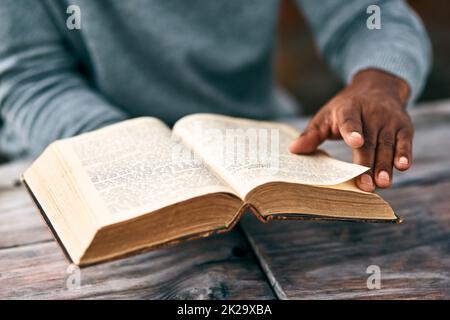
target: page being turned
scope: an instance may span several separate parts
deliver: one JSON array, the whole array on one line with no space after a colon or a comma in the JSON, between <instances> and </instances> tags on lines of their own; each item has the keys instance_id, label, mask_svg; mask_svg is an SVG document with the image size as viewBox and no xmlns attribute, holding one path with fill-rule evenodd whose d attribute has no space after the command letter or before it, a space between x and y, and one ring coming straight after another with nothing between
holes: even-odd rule
<instances>
[{"instance_id":1,"label":"page being turned","mask_svg":"<svg viewBox=\"0 0 450 320\"><path fill-rule=\"evenodd\" d=\"M332 158L322 151L318 151L315 155L294 155L289 152L289 146L293 139L298 136L299 132L290 126L278 123L255 121L208 114L200 114L186 117L177 122L172 133L183 140L191 148L209 165L216 171L244 198L247 193L259 185L270 182L287 182L314 185L336 185L352 179L369 169L365 167L340 161Z\"/></svg>"}]
</instances>

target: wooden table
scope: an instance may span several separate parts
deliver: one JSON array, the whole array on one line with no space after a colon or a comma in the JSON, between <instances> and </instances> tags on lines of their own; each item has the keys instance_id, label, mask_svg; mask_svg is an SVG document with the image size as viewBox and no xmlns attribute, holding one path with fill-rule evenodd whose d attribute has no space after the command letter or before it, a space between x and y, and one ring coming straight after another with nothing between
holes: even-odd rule
<instances>
[{"instance_id":1,"label":"wooden table","mask_svg":"<svg viewBox=\"0 0 450 320\"><path fill-rule=\"evenodd\" d=\"M121 260L81 269L81 287L66 286L67 281L73 273L39 216L24 189L17 181L18 175L26 165L24 161L0 166L0 298L39 299L55 298L60 299L71 298L216 299L397 299L450 299L450 100L426 105L412 112L416 128L414 166L408 173L396 174L393 188L382 192L383 196L405 220L404 224L396 225L333 222L297 222L275 221L264 225L248 214L235 229L227 234L190 242ZM381 289L367 289L367 268L371 265L379 266L381 273ZM326 142L325 149L338 158L349 160L349 151L340 143ZM304 118L296 123L300 127L306 123Z\"/></svg>"}]
</instances>

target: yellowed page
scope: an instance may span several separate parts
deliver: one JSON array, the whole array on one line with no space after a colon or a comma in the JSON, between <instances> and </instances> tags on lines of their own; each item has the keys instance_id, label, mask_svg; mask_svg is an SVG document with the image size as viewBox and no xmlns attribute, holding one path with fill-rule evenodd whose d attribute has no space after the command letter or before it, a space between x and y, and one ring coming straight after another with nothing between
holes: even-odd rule
<instances>
[{"instance_id":1,"label":"yellowed page","mask_svg":"<svg viewBox=\"0 0 450 320\"><path fill-rule=\"evenodd\" d=\"M197 196L218 192L234 193L232 189L220 178L210 171L203 161L181 156L190 152L181 144L171 139L171 131L164 123L157 119L144 117L126 121L72 138L66 139L56 143L61 158L64 162L74 181L73 185L80 186L79 190L94 209L93 211L103 226L135 217Z\"/></svg>"},{"instance_id":2,"label":"yellowed page","mask_svg":"<svg viewBox=\"0 0 450 320\"><path fill-rule=\"evenodd\" d=\"M366 167L340 161L332 158L323 152L319 152L314 155L295 155L290 153L288 149L293 139L299 135L298 131L288 125L277 123L256 121L209 114L198 114L185 117L178 121L173 130L173 134L184 141L191 148L226 181L236 190L242 198L255 187L268 182L286 182L327 186L340 184L353 178L368 170Z\"/></svg>"}]
</instances>

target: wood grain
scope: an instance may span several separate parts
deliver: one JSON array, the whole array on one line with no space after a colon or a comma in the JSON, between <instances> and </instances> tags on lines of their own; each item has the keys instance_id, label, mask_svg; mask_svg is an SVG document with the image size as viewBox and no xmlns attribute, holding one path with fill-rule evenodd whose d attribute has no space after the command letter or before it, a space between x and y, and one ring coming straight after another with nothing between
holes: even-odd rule
<instances>
[{"instance_id":1,"label":"wood grain","mask_svg":"<svg viewBox=\"0 0 450 320\"><path fill-rule=\"evenodd\" d=\"M450 298L450 125L450 100L431 104L411 112L416 131L414 146L415 159L412 169L405 173L396 173L393 188L380 193L406 221L402 225L396 225L322 222L295 223L283 221L274 221L264 225L247 216L242 220L241 225L278 297L282 299L426 299ZM368 290L366 283L368 276L365 271L369 265L380 265L382 276L382 290ZM330 154L350 162L350 152L342 142L325 142L324 147ZM294 123L301 128L305 126L307 118Z\"/></svg>"},{"instance_id":2,"label":"wood grain","mask_svg":"<svg viewBox=\"0 0 450 320\"><path fill-rule=\"evenodd\" d=\"M117 261L81 269L81 287L72 289L65 284L71 274L65 259L54 241L41 242L0 250L0 299L175 299L274 299L273 294L251 251L242 237L236 230L228 234L186 243Z\"/></svg>"},{"instance_id":3,"label":"wood grain","mask_svg":"<svg viewBox=\"0 0 450 320\"><path fill-rule=\"evenodd\" d=\"M47 228L38 214L35 207L30 198L26 193L23 187L10 187L0 192L0 249L41 242L52 240L52 236L47 230Z\"/></svg>"},{"instance_id":4,"label":"wood grain","mask_svg":"<svg viewBox=\"0 0 450 320\"><path fill-rule=\"evenodd\" d=\"M288 299L413 299L421 298L434 299L450 299L450 203L449 198L450 180L432 185L421 185L401 188L383 192L383 196L406 221L399 225L327 222L311 222L295 223L283 221L272 221L267 224L262 224L248 215L242 221L243 228L274 288L279 298ZM368 290L366 284L367 277L366 270L369 265L378 265L381 269L381 282L382 286L380 290Z\"/></svg>"},{"instance_id":5,"label":"wood grain","mask_svg":"<svg viewBox=\"0 0 450 320\"><path fill-rule=\"evenodd\" d=\"M251 216L245 216L239 228L227 234L190 242L121 260L87 268L81 271L81 289L69 289L66 285L68 265L23 188L17 185L19 175L28 164L27 160L0 166L0 298L39 299L89 299L94 298L185 299L271 299L276 297L284 299L385 299L450 298L450 151L450 101L444 101L412 112L416 129L414 168L407 173L395 176L396 183L392 189L384 191L383 195L407 221L401 225L318 222L299 222L273 221L268 224L262 224ZM382 290L368 290L366 286L366 267L372 264L380 266L382 274ZM337 157L348 160L349 151L341 144L327 142L324 148ZM302 128L307 121L303 119L295 123Z\"/></svg>"},{"instance_id":6,"label":"wood grain","mask_svg":"<svg viewBox=\"0 0 450 320\"><path fill-rule=\"evenodd\" d=\"M68 268L68 264L23 187L15 185L16 178L28 163L24 162L0 167L0 172L8 172L1 179L0 204L0 299L125 299L273 299L274 295L250 248L240 233L235 230L227 234L190 242L117 261L81 269L81 287L77 289L68 289L66 282L70 275Z\"/></svg>"},{"instance_id":7,"label":"wood grain","mask_svg":"<svg viewBox=\"0 0 450 320\"><path fill-rule=\"evenodd\" d=\"M31 159L24 159L16 161L0 165L0 193L10 187L14 185L20 185L20 176L24 171L31 163Z\"/></svg>"}]
</instances>

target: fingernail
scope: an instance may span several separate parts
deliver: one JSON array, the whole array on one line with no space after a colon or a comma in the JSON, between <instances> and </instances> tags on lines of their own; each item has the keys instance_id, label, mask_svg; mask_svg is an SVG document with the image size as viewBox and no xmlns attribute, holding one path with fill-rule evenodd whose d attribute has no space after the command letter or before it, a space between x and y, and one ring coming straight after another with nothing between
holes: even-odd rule
<instances>
[{"instance_id":1,"label":"fingernail","mask_svg":"<svg viewBox=\"0 0 450 320\"><path fill-rule=\"evenodd\" d=\"M362 135L358 132L354 131L349 134L347 139L348 139L352 146L353 147L358 147L362 144L363 140Z\"/></svg>"},{"instance_id":2,"label":"fingernail","mask_svg":"<svg viewBox=\"0 0 450 320\"><path fill-rule=\"evenodd\" d=\"M363 174L361 177L361 183L363 184L372 186L373 183L372 180L371 176L367 174Z\"/></svg>"},{"instance_id":3,"label":"fingernail","mask_svg":"<svg viewBox=\"0 0 450 320\"><path fill-rule=\"evenodd\" d=\"M350 137L357 139L361 139L362 137L360 133L355 131L354 131L350 133Z\"/></svg>"},{"instance_id":4,"label":"fingernail","mask_svg":"<svg viewBox=\"0 0 450 320\"><path fill-rule=\"evenodd\" d=\"M399 163L404 165L408 165L408 159L406 157L402 156L401 158L400 156Z\"/></svg>"},{"instance_id":5,"label":"fingernail","mask_svg":"<svg viewBox=\"0 0 450 320\"><path fill-rule=\"evenodd\" d=\"M378 178L381 180L389 181L389 175L386 171L382 170L384 171L380 171L378 175Z\"/></svg>"}]
</instances>

